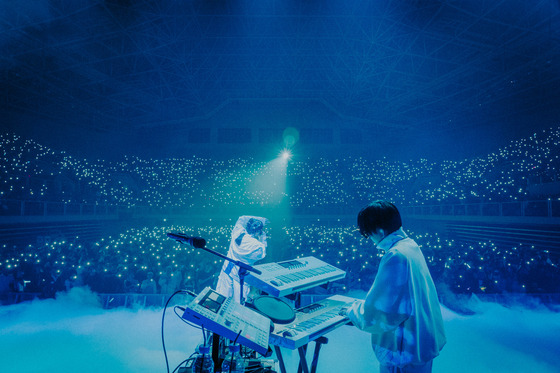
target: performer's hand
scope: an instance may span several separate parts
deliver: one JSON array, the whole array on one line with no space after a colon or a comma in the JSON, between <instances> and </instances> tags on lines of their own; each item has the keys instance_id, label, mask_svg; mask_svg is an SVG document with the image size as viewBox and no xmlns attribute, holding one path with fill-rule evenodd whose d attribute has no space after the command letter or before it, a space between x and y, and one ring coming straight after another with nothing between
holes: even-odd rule
<instances>
[{"instance_id":1,"label":"performer's hand","mask_svg":"<svg viewBox=\"0 0 560 373\"><path fill-rule=\"evenodd\" d=\"M348 308L346 307L342 307L339 311L339 313L338 313L340 316L347 317L348 313Z\"/></svg>"}]
</instances>

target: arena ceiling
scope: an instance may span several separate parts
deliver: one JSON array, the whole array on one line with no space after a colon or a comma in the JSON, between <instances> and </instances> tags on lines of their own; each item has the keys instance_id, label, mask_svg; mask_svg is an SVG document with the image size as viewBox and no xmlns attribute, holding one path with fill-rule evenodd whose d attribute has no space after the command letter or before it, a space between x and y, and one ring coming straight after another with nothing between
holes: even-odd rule
<instances>
[{"instance_id":1,"label":"arena ceiling","mask_svg":"<svg viewBox=\"0 0 560 373\"><path fill-rule=\"evenodd\" d=\"M121 133L215 126L212 119L233 106L248 110L255 106L318 110L335 119L319 124L301 120L300 126L334 126L343 131L361 130L369 134L381 131L398 137L407 132L440 134L465 130L492 132L517 131L533 127L557 125L560 118L560 2L551 0L392 0L372 1L230 0L47 0L6 2L0 5L0 85L2 94L0 108L6 124L19 114L48 121L50 126L67 126L96 133Z\"/></svg>"}]
</instances>

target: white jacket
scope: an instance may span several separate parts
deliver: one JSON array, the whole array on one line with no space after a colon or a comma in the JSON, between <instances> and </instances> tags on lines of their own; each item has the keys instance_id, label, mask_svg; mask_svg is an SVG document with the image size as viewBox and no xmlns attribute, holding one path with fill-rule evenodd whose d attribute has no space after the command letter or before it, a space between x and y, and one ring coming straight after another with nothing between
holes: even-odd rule
<instances>
[{"instance_id":1,"label":"white jacket","mask_svg":"<svg viewBox=\"0 0 560 373\"><path fill-rule=\"evenodd\" d=\"M409 238L401 228L384 238L377 247L386 252L381 261L375 280L364 301L356 301L347 314L355 326L372 334L372 346L381 365L401 367L405 365L426 363L438 355L446 342L441 311L436 289L421 251L415 241Z\"/></svg>"}]
</instances>

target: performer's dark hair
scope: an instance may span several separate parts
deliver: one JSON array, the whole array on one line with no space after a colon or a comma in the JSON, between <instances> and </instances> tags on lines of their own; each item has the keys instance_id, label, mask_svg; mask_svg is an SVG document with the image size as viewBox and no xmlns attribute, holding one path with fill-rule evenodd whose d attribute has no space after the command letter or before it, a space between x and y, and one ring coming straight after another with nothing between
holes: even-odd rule
<instances>
[{"instance_id":1,"label":"performer's dark hair","mask_svg":"<svg viewBox=\"0 0 560 373\"><path fill-rule=\"evenodd\" d=\"M402 222L400 214L395 205L387 201L379 200L371 203L358 213L357 222L360 232L364 237L368 237L378 229L381 228L384 230L386 235L390 234L397 230L402 226Z\"/></svg>"}]
</instances>

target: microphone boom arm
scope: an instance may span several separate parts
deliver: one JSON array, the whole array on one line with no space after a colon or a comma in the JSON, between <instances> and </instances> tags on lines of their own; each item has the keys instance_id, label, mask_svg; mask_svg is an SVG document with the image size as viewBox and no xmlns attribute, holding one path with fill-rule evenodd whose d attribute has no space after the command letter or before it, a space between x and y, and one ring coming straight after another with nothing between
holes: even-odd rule
<instances>
[{"instance_id":1,"label":"microphone boom arm","mask_svg":"<svg viewBox=\"0 0 560 373\"><path fill-rule=\"evenodd\" d=\"M261 271L249 265L238 260L233 259L228 257L227 256L220 253L211 249L204 247L200 248L218 256L233 263L234 264L240 267L240 269L244 269L249 272L253 272L259 275L263 274L262 273Z\"/></svg>"},{"instance_id":2,"label":"microphone boom arm","mask_svg":"<svg viewBox=\"0 0 560 373\"><path fill-rule=\"evenodd\" d=\"M213 254L231 262L236 265L240 268L240 272L244 273L249 272L253 272L259 275L263 274L261 271L249 265L238 260L233 259L226 256L214 250L205 247L206 241L203 239L204 245L197 245L195 246L188 240L193 238L183 235L171 233L167 233L168 237L176 240L181 243L187 242L193 247L202 249Z\"/></svg>"}]
</instances>

